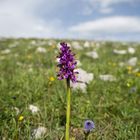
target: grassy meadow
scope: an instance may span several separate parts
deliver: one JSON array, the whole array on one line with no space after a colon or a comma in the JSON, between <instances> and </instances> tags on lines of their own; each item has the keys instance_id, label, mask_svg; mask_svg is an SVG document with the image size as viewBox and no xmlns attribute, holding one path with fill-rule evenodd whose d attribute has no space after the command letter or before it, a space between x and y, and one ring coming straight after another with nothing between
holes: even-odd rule
<instances>
[{"instance_id":1,"label":"grassy meadow","mask_svg":"<svg viewBox=\"0 0 140 140\"><path fill-rule=\"evenodd\" d=\"M20 39L1 39L0 42L0 140L32 140L36 139L34 130L39 127L45 127L46 131L39 140L63 140L65 132L66 96L66 82L57 80L57 65L56 58L59 50L57 46L60 40L34 39ZM71 140L83 140L83 125L85 120L89 119L94 121L95 125L95 130L90 134L89 140L140 140L140 44L136 43L106 42L101 42L89 41L90 46L84 46L85 41L77 41L81 47L81 49L72 48L76 55L76 59L81 62L81 66L78 66L89 73L94 73L94 78L91 82L87 84L86 93L79 89L77 90L72 90L71 109ZM103 81L98 77L102 74L112 74L117 79L114 81ZM134 48L136 53L117 54L113 53L113 49L122 50L128 50L129 47ZM98 59L94 59L86 55L87 52L90 52L94 50L98 53L99 57ZM136 65L130 65L126 62L133 57L137 58ZM37 106L39 110L35 113L32 113L29 107L31 105ZM73 40L66 40L66 42L72 45ZM43 48L43 51L39 50L38 47Z\"/></svg>"}]
</instances>

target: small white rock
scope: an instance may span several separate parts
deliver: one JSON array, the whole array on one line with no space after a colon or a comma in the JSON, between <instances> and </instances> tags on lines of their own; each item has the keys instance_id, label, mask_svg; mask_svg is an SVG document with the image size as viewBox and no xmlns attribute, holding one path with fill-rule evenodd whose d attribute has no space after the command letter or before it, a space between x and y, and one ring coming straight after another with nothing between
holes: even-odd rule
<instances>
[{"instance_id":1,"label":"small white rock","mask_svg":"<svg viewBox=\"0 0 140 140\"><path fill-rule=\"evenodd\" d=\"M92 57L94 59L98 59L99 57L97 52L95 51L90 52L86 53L86 55Z\"/></svg>"},{"instance_id":2,"label":"small white rock","mask_svg":"<svg viewBox=\"0 0 140 140\"><path fill-rule=\"evenodd\" d=\"M86 92L87 85L85 83L81 83L77 82L78 83L73 83L75 84L71 83L73 89L75 90L79 89L83 92Z\"/></svg>"},{"instance_id":3,"label":"small white rock","mask_svg":"<svg viewBox=\"0 0 140 140\"><path fill-rule=\"evenodd\" d=\"M90 46L90 44L87 40L84 44L85 49L86 48L89 48Z\"/></svg>"},{"instance_id":4,"label":"small white rock","mask_svg":"<svg viewBox=\"0 0 140 140\"><path fill-rule=\"evenodd\" d=\"M82 69L81 68L74 70L80 73L76 76L78 76L77 79L79 82L75 83L71 83L71 85L74 90L79 89L83 91L84 92L86 92L86 89L87 85L85 85L89 83L93 80L94 76L93 73L88 73Z\"/></svg>"},{"instance_id":5,"label":"small white rock","mask_svg":"<svg viewBox=\"0 0 140 140\"><path fill-rule=\"evenodd\" d=\"M114 49L113 52L113 53L122 55L127 54L127 51L125 50L118 50Z\"/></svg>"},{"instance_id":6,"label":"small white rock","mask_svg":"<svg viewBox=\"0 0 140 140\"><path fill-rule=\"evenodd\" d=\"M39 108L38 107L33 105L29 105L29 110L34 114L38 112L39 110Z\"/></svg>"},{"instance_id":7,"label":"small white rock","mask_svg":"<svg viewBox=\"0 0 140 140\"><path fill-rule=\"evenodd\" d=\"M75 49L80 50L84 49L80 46L79 42L75 41L73 42L72 43L72 47Z\"/></svg>"},{"instance_id":8,"label":"small white rock","mask_svg":"<svg viewBox=\"0 0 140 140\"><path fill-rule=\"evenodd\" d=\"M39 127L35 129L34 128L32 135L34 140L35 139L39 139L43 137L41 136L44 136L47 130L45 127Z\"/></svg>"},{"instance_id":9,"label":"small white rock","mask_svg":"<svg viewBox=\"0 0 140 140\"><path fill-rule=\"evenodd\" d=\"M78 69L74 70L79 72L77 79L78 81L82 81L83 82L88 83L92 81L94 77L93 73L88 73L84 70L80 68Z\"/></svg>"},{"instance_id":10,"label":"small white rock","mask_svg":"<svg viewBox=\"0 0 140 140\"><path fill-rule=\"evenodd\" d=\"M29 43L34 46L34 44L35 46L37 42L36 41L36 40L33 40Z\"/></svg>"},{"instance_id":11,"label":"small white rock","mask_svg":"<svg viewBox=\"0 0 140 140\"><path fill-rule=\"evenodd\" d=\"M135 66L137 64L138 58L137 57L133 57L129 59L127 63L127 64L131 66Z\"/></svg>"},{"instance_id":12,"label":"small white rock","mask_svg":"<svg viewBox=\"0 0 140 140\"><path fill-rule=\"evenodd\" d=\"M41 47L38 47L36 50L36 52L42 53L46 53L46 49Z\"/></svg>"},{"instance_id":13,"label":"small white rock","mask_svg":"<svg viewBox=\"0 0 140 140\"><path fill-rule=\"evenodd\" d=\"M8 54L12 51L10 49L6 49L0 52L3 54Z\"/></svg>"},{"instance_id":14,"label":"small white rock","mask_svg":"<svg viewBox=\"0 0 140 140\"><path fill-rule=\"evenodd\" d=\"M131 47L128 48L128 53L133 54L135 53L135 49Z\"/></svg>"},{"instance_id":15,"label":"small white rock","mask_svg":"<svg viewBox=\"0 0 140 140\"><path fill-rule=\"evenodd\" d=\"M100 75L99 78L104 81L116 81L116 78L112 75L106 74L108 75Z\"/></svg>"}]
</instances>

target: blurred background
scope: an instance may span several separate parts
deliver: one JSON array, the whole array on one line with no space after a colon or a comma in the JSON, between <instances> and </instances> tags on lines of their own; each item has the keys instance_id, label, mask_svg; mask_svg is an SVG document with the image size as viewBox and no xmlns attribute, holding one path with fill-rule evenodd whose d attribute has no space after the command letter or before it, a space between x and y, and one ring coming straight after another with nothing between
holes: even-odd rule
<instances>
[{"instance_id":1,"label":"blurred background","mask_svg":"<svg viewBox=\"0 0 140 140\"><path fill-rule=\"evenodd\" d=\"M61 81L57 80L57 74L58 70L57 65L60 60L56 59L59 54L60 48L60 42L64 39L76 55L78 76L77 78L79 82L71 84L72 89L71 112L71 123L70 128L71 136L71 140L83 140L85 136L83 132L85 120L92 120L95 124L95 128L88 140L140 140L140 0L0 0L0 140L62 140L65 134L66 102L66 85L65 80Z\"/></svg>"},{"instance_id":2,"label":"blurred background","mask_svg":"<svg viewBox=\"0 0 140 140\"><path fill-rule=\"evenodd\" d=\"M104 40L123 41L140 41L140 0L77 0L18 0L0 0L0 37L26 37L49 38L56 38L63 39L61 38L76 39Z\"/></svg>"}]
</instances>

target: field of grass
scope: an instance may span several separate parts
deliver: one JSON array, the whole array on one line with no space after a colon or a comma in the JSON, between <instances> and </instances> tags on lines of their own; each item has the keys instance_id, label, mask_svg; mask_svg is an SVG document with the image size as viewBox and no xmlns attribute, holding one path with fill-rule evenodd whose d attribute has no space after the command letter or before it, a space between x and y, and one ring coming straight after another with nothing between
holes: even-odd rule
<instances>
[{"instance_id":1,"label":"field of grass","mask_svg":"<svg viewBox=\"0 0 140 140\"><path fill-rule=\"evenodd\" d=\"M65 130L66 94L66 86L65 81L58 81L56 75L57 68L56 57L58 53L57 45L60 40L22 39L1 39L0 42L0 140L28 140L35 139L32 131L39 127L46 127L46 133L39 140L61 140L64 138ZM140 44L135 43L103 42L90 42L91 47L82 47L85 41L79 41L79 43L82 48L81 50L73 49L76 54L76 58L83 64L80 67L86 71L94 74L94 78L87 86L87 91L85 94L80 90L76 90L72 91L71 112L71 134L72 140L83 140L83 133L82 133L84 121L87 119L93 120L95 124L95 128L88 139L93 140L140 140ZM129 46L133 48L137 51L133 54L128 53L124 55L114 54L113 49L122 50L127 50ZM102 81L99 77L100 74L110 74L116 77L116 81ZM86 55L86 53L94 50L97 51L99 55L99 59L94 59ZM135 66L128 66L127 61L133 57L137 57L138 60ZM37 106L40 110L36 113L32 113L29 109L29 105ZM38 52L37 49L39 47L45 48L46 52ZM68 40L68 44L73 42ZM119 63L123 64L121 67Z\"/></svg>"}]
</instances>

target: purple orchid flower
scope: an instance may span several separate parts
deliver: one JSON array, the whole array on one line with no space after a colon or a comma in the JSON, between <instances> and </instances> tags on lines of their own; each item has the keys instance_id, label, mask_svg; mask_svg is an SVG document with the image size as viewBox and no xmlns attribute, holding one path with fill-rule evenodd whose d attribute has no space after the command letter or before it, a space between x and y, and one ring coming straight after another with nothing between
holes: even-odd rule
<instances>
[{"instance_id":1,"label":"purple orchid flower","mask_svg":"<svg viewBox=\"0 0 140 140\"><path fill-rule=\"evenodd\" d=\"M69 46L67 46L67 44L63 42L64 43L60 43L61 46L59 56L57 56L59 59L58 68L59 66L59 71L57 75L59 80L66 79L68 79L72 81L73 82L77 82L76 78L76 74L77 74L79 73L74 71L74 70L76 67L77 63L74 57L75 55L75 54L71 52L73 51L71 51Z\"/></svg>"}]
</instances>

